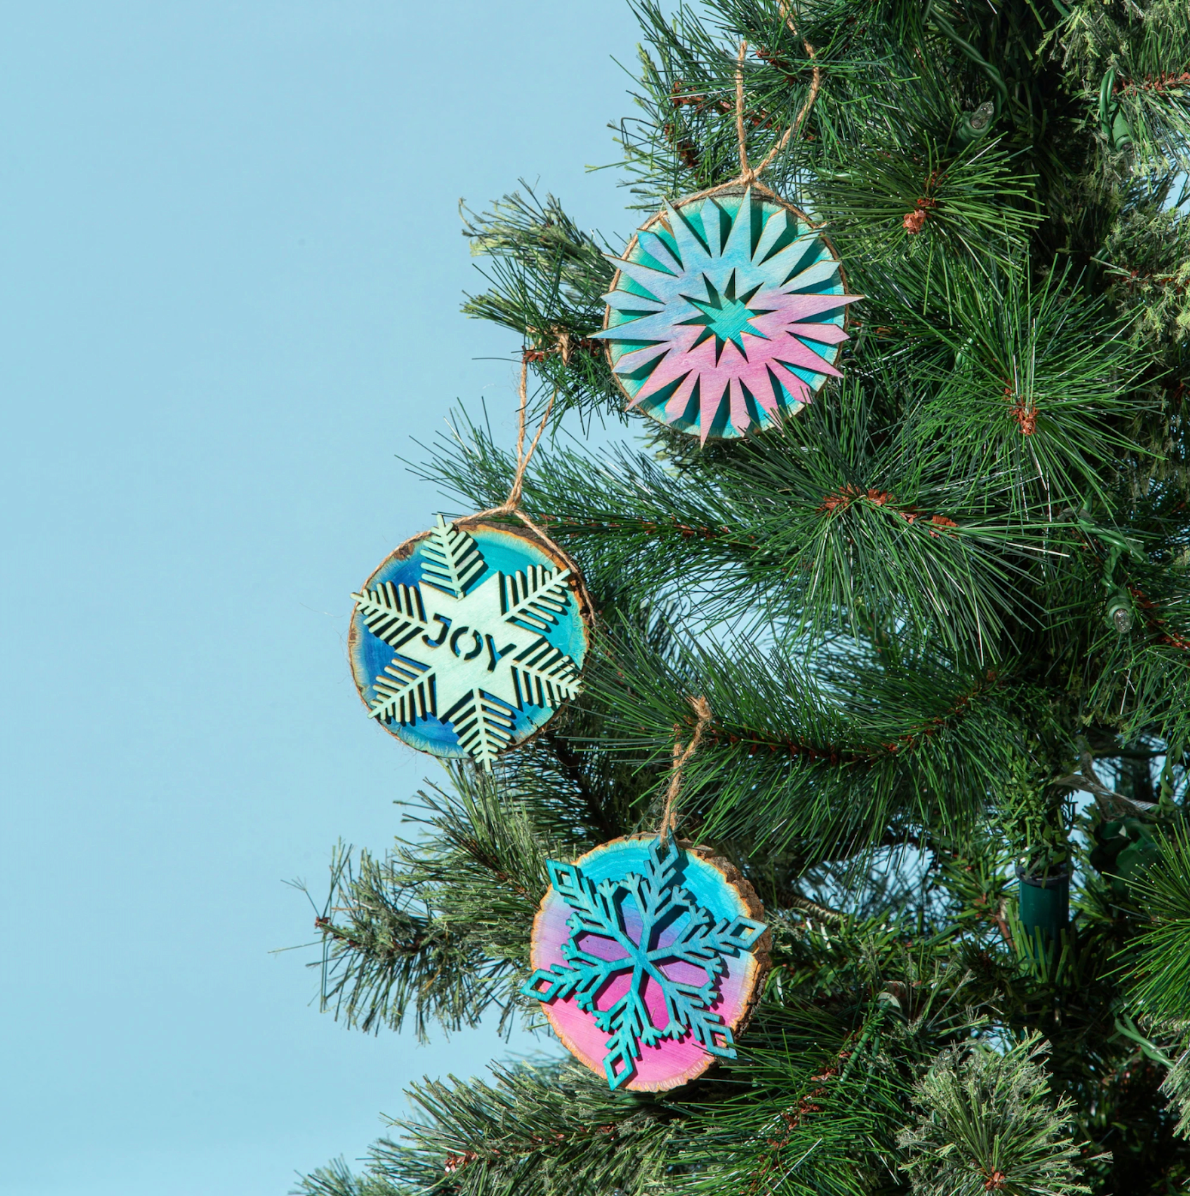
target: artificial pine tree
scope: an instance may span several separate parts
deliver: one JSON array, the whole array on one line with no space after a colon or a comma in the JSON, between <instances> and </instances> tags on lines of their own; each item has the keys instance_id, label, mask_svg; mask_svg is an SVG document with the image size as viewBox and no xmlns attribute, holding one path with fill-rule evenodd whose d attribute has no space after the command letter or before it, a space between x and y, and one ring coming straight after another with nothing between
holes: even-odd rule
<instances>
[{"instance_id":1,"label":"artificial pine tree","mask_svg":"<svg viewBox=\"0 0 1190 1196\"><path fill-rule=\"evenodd\" d=\"M340 1163L302 1179L305 1196L543 1194L1176 1193L1190 1182L1190 575L1190 427L1190 226L1176 188L1190 161L1190 6L1183 0L712 0L671 17L644 1L638 116L617 126L624 173L642 224L663 205L741 176L740 138L770 191L822 224L854 295L837 370L803 408L739 438L700 437L630 412L606 350L605 302L624 244L604 244L526 188L466 224L490 285L464 309L519 336L539 411L554 397L554 420L524 480L522 506L580 565L597 614L582 696L488 774L464 761L424 799L422 832L382 856L337 854L323 932L323 999L351 1027L442 1034L491 1014L544 1026L539 1004L525 995L533 919L555 862L660 824L675 742L690 742L697 695L712 713L673 810L679 837L733 863L763 901L773 967L736 1055L668 1093L619 1091L569 1059L494 1067L490 1078L429 1080L410 1093L420 1112L377 1144L360 1177ZM480 426L464 421L419 472L475 509L502 503L516 460ZM623 447L584 449L583 428L623 420Z\"/></svg>"}]
</instances>

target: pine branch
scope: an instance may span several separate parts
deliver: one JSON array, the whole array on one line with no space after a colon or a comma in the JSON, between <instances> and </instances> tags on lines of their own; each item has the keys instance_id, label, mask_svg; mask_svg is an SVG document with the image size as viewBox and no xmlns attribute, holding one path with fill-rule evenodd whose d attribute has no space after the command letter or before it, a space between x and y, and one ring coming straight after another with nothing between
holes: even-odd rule
<instances>
[{"instance_id":1,"label":"pine branch","mask_svg":"<svg viewBox=\"0 0 1190 1196\"><path fill-rule=\"evenodd\" d=\"M623 182L643 210L739 175L738 127L753 163L769 152L817 87L813 105L763 178L770 188L821 220L856 294L834 380L779 431L706 445L629 411L596 339L618 245L581 230L556 200L525 188L464 221L487 282L464 310L509 330L533 377L532 404L644 431L643 442L587 450L552 424L524 484L525 511L576 559L598 611L583 695L485 781L462 769L423 799L421 832L384 857L337 858L333 907L322 915L326 999L349 1024L455 1028L499 1007L506 1027L517 1010L545 862L658 823L676 738L688 738L689 694L706 695L715 714L680 788L679 831L732 859L764 898L774 966L736 1058L665 1098L619 1096L558 1064L500 1071L494 1083L428 1081L416 1091L421 1111L378 1146L363 1178L336 1164L303 1179L302 1196L591 1192L805 1193L1168 1192L1190 1176L1186 895L1190 648L1190 237L1178 175L1190 162L1190 11L1181 0L939 0L926 4L865 0L719 0L675 10L644 0L636 117L618 124ZM452 441L413 468L475 510L504 500L515 460L464 416ZM1070 862L1072 922L1051 937L1026 933L1013 868L1021 860ZM395 591L368 608L379 632L399 640L420 613ZM1078 785L1100 800L1075 819L1069 796Z\"/></svg>"},{"instance_id":2,"label":"pine branch","mask_svg":"<svg viewBox=\"0 0 1190 1196\"><path fill-rule=\"evenodd\" d=\"M589 337L603 325L602 295L610 286L613 270L605 255L611 248L579 228L551 194L543 203L523 180L524 193L507 194L481 215L462 209L473 255L487 257L488 266L481 271L491 287L482 294L469 297L462 310L472 317L490 320L520 335L525 357L547 390L556 396L559 413L574 407L584 414L618 408L618 393L601 343Z\"/></svg>"},{"instance_id":3,"label":"pine branch","mask_svg":"<svg viewBox=\"0 0 1190 1196\"><path fill-rule=\"evenodd\" d=\"M1066 1136L1073 1102L1063 1097L1051 1108L1048 1081L1040 1062L1049 1046L1031 1035L1001 1054L978 1046L967 1053L945 1052L916 1089L916 1102L922 1112L915 1128L905 1130L898 1141L908 1160L901 1166L910 1176L915 1196L975 1196L990 1191L1013 1191L1062 1196L1091 1192L1079 1179L1079 1148Z\"/></svg>"},{"instance_id":4,"label":"pine branch","mask_svg":"<svg viewBox=\"0 0 1190 1196\"><path fill-rule=\"evenodd\" d=\"M493 779L460 767L454 771L451 789L420 794L424 823L435 832L435 841L399 840L395 851L380 861L364 851L354 867L349 857L334 861L331 905L338 916L318 919L325 943L322 1002L349 1025L377 1033L382 1025L398 1031L411 1010L417 1035L424 1041L432 1021L448 1031L476 1024L490 1006L500 1007L505 1026L515 1006L515 993L528 963L528 935L534 912L548 883L544 860L561 848L543 837L525 806Z\"/></svg>"},{"instance_id":5,"label":"pine branch","mask_svg":"<svg viewBox=\"0 0 1190 1196\"><path fill-rule=\"evenodd\" d=\"M1015 717L1029 710L1021 692L995 672L956 675L924 659L914 661L912 668L891 670L852 657L844 670L855 686L855 695L845 700L816 680L790 653L738 645L714 649L692 645L671 661L656 658L639 634L625 631L610 642L608 667L590 675L589 690L610 708L622 729L615 738L625 752L660 761L672 743L672 727L687 719L680 695L705 693L716 715L705 748L689 767L684 787L686 812L697 817L703 835L762 840L778 846L805 839L827 858L843 843L877 839L897 811L918 822L962 823L982 807L989 789L1005 777L1026 733Z\"/></svg>"},{"instance_id":6,"label":"pine branch","mask_svg":"<svg viewBox=\"0 0 1190 1196\"><path fill-rule=\"evenodd\" d=\"M1170 835L1156 839L1158 855L1152 864L1133 885L1143 897L1153 924L1140 935L1128 959L1132 1003L1137 1010L1154 1019L1190 1024L1190 831L1183 825L1174 829Z\"/></svg>"},{"instance_id":7,"label":"pine branch","mask_svg":"<svg viewBox=\"0 0 1190 1196\"><path fill-rule=\"evenodd\" d=\"M402 1133L401 1140L383 1139L374 1147L370 1170L400 1189L428 1193L475 1194L514 1190L529 1196L552 1194L563 1179L569 1191L586 1196L599 1196L615 1189L630 1195L650 1191L662 1175L672 1113L653 1102L615 1095L574 1066L551 1064L493 1067L496 1083L427 1081L410 1092L424 1119L392 1122Z\"/></svg>"},{"instance_id":8,"label":"pine branch","mask_svg":"<svg viewBox=\"0 0 1190 1196\"><path fill-rule=\"evenodd\" d=\"M298 1188L291 1189L290 1196L406 1196L407 1189L397 1188L384 1179L369 1175L363 1176L354 1176L341 1157L327 1166L301 1178Z\"/></svg>"}]
</instances>

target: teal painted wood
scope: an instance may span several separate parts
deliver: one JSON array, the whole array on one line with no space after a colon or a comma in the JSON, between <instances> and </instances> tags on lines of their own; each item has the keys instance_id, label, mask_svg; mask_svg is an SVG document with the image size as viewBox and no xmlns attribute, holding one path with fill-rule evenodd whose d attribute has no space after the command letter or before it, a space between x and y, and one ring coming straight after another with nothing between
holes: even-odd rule
<instances>
[{"instance_id":1,"label":"teal painted wood","mask_svg":"<svg viewBox=\"0 0 1190 1196\"><path fill-rule=\"evenodd\" d=\"M751 430L775 426L811 401L830 376L840 376L835 364L844 340L845 308L862 296L847 295L841 265L832 246L806 217L765 188L733 188L667 205L630 240L623 257L610 259L616 266L603 331L595 335L607 342L614 376L633 407L669 426L698 435L700 439L741 437Z\"/></svg>"},{"instance_id":2,"label":"teal painted wood","mask_svg":"<svg viewBox=\"0 0 1190 1196\"><path fill-rule=\"evenodd\" d=\"M765 925L755 917L764 913L750 886L726 862L682 849L669 833L663 838L637 836L604 844L575 863L547 862L552 884L534 923L532 957L536 969L521 992L540 1001L563 1041L580 1060L605 1075L610 1088L665 1089L694 1078L716 1058L735 1056L733 1030L745 1021L767 963Z\"/></svg>"},{"instance_id":3,"label":"teal painted wood","mask_svg":"<svg viewBox=\"0 0 1190 1196\"><path fill-rule=\"evenodd\" d=\"M355 682L370 715L398 739L442 758L470 758L489 770L498 753L523 742L543 726L561 704L579 693L589 631L575 598L575 580L570 569L537 541L513 531L484 524L467 531L438 518L437 526L393 552L356 595L349 640L349 653Z\"/></svg>"}]
</instances>

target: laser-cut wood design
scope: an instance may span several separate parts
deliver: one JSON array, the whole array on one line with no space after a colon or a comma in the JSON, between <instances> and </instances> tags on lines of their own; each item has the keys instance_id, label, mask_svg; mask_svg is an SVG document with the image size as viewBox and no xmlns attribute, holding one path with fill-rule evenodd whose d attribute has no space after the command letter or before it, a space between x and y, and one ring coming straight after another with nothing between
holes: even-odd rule
<instances>
[{"instance_id":1,"label":"laser-cut wood design","mask_svg":"<svg viewBox=\"0 0 1190 1196\"><path fill-rule=\"evenodd\" d=\"M749 429L770 427L810 402L829 376L841 376L835 364L844 340L845 308L862 296L846 295L841 265L832 246L804 215L764 189L742 187L668 204L631 239L613 280L603 331L595 335L608 342L613 374L633 407L666 424L697 435L702 439L742 437Z\"/></svg>"},{"instance_id":2,"label":"laser-cut wood design","mask_svg":"<svg viewBox=\"0 0 1190 1196\"><path fill-rule=\"evenodd\" d=\"M438 526L395 551L357 594L349 640L354 679L370 715L395 736L420 749L449 759L468 756L489 770L498 753L527 739L546 723L558 706L581 691L580 673L587 646L587 628L575 599L573 572L541 545L520 533L482 525L468 532L438 517Z\"/></svg>"},{"instance_id":3,"label":"laser-cut wood design","mask_svg":"<svg viewBox=\"0 0 1190 1196\"><path fill-rule=\"evenodd\" d=\"M610 1087L657 1091L672 1088L701 1074L718 1057L735 1057L734 1036L746 1023L768 965L768 935L762 921L763 908L751 887L729 863L700 849L681 847L669 832L662 836L634 836L605 843L572 864L548 861L551 884L535 919L532 942L533 974L521 992L538 1000L563 1042L584 1064L606 1077Z\"/></svg>"}]
</instances>

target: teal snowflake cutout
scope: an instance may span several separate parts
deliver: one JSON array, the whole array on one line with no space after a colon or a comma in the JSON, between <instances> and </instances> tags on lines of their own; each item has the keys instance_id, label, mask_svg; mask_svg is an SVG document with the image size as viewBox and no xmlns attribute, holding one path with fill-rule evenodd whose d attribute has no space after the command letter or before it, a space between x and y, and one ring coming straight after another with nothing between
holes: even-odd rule
<instances>
[{"instance_id":1,"label":"teal snowflake cutout","mask_svg":"<svg viewBox=\"0 0 1190 1196\"><path fill-rule=\"evenodd\" d=\"M580 692L579 668L573 658L548 642L544 635L568 606L571 571L532 565L514 573L488 572L481 548L473 536L445 522L440 514L436 526L418 546L422 564L420 583L413 585L386 583L352 595L366 629L394 650L391 661L371 684L375 696L368 702L369 714L383 723L409 725L430 715L452 725L460 746L488 771L497 754L513 741L517 712L529 705L554 708Z\"/></svg>"},{"instance_id":2,"label":"teal snowflake cutout","mask_svg":"<svg viewBox=\"0 0 1190 1196\"><path fill-rule=\"evenodd\" d=\"M604 1068L610 1089L617 1089L632 1078L643 1047L691 1035L710 1055L735 1058L732 1030L712 1008L718 999L718 980L726 970L725 956L751 949L766 930L764 924L743 916L717 920L680 885L682 854L670 832L650 845L646 871L594 883L575 865L548 860L547 866L553 888L573 912L566 924L571 933L561 950L568 963L537 970L521 990L523 995L545 1002L571 997L608 1037ZM701 986L672 978L663 970L670 964L685 964L701 970L707 978ZM606 1009L598 1008L599 999L617 977L628 976L627 990ZM578 944L580 939L599 939L619 956L607 958ZM649 990L660 995L666 1022L660 1027L653 1021L660 1008L650 1009Z\"/></svg>"},{"instance_id":3,"label":"teal snowflake cutout","mask_svg":"<svg viewBox=\"0 0 1190 1196\"><path fill-rule=\"evenodd\" d=\"M829 376L841 376L835 364L844 340L844 307L862 297L844 294L840 263L826 240L793 209L748 190L665 207L664 213L639 231L622 259L611 258L618 271L612 290L603 298L609 307L607 328L595 336L611 343L614 374L634 406L666 424L697 433L701 437L742 437L750 427L770 427L810 402Z\"/></svg>"}]
</instances>

